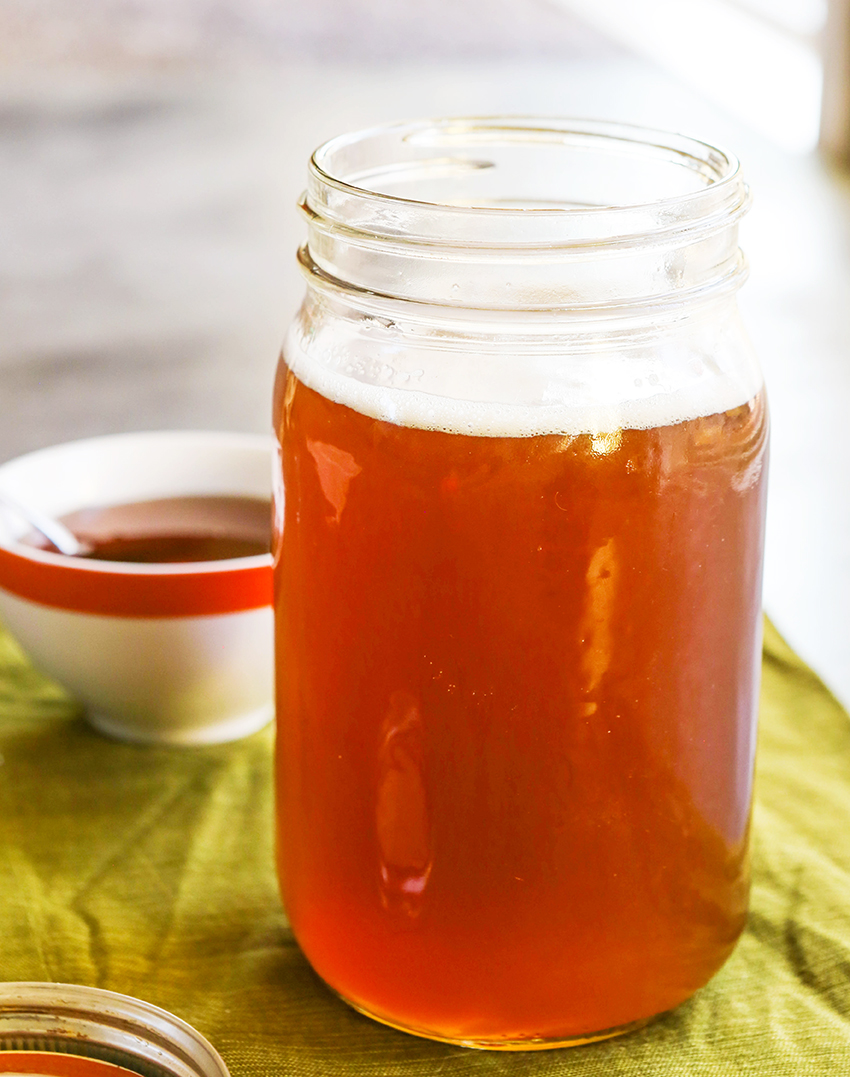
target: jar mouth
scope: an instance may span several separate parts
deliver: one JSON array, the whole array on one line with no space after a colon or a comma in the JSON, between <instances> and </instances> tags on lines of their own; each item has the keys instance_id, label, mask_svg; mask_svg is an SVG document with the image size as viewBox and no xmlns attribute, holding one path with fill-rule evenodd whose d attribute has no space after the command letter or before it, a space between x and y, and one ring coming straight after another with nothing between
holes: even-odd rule
<instances>
[{"instance_id":1,"label":"jar mouth","mask_svg":"<svg viewBox=\"0 0 850 1077\"><path fill-rule=\"evenodd\" d=\"M688 136L604 121L510 117L426 120L377 127L332 139L314 152L301 205L308 222L308 243L301 260L316 287L340 286L351 293L468 309L559 310L614 309L737 288L743 278L736 225L749 203L748 189L735 155Z\"/></svg>"},{"instance_id":2,"label":"jar mouth","mask_svg":"<svg viewBox=\"0 0 850 1077\"><path fill-rule=\"evenodd\" d=\"M373 236L445 247L521 248L624 245L659 238L684 229L701 231L729 225L748 209L748 192L737 158L729 152L684 135L606 121L528 117L483 117L427 120L376 127L334 138L317 149L311 158L308 185L302 204L309 217L352 232L371 232Z\"/></svg>"}]
</instances>

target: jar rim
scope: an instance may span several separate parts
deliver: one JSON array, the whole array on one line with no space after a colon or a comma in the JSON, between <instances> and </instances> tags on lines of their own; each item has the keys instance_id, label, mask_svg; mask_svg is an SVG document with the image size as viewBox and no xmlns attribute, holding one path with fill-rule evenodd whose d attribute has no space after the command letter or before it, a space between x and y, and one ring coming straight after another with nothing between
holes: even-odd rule
<instances>
[{"instance_id":1,"label":"jar rim","mask_svg":"<svg viewBox=\"0 0 850 1077\"><path fill-rule=\"evenodd\" d=\"M336 281L350 293L470 309L621 309L649 303L696 299L711 292L736 288L743 281L743 263L737 243L737 222L749 206L749 192L736 156L688 136L608 121L501 117L412 121L375 127L330 139L313 154L301 206L308 221L308 241L301 260L317 288Z\"/></svg>"},{"instance_id":2,"label":"jar rim","mask_svg":"<svg viewBox=\"0 0 850 1077\"><path fill-rule=\"evenodd\" d=\"M68 1072L67 1067L51 1069L49 1058L77 1059L76 1072L98 1077L105 1071L100 1062L141 1077L230 1077L226 1065L216 1050L200 1032L174 1014L143 1000L104 989L74 984L26 981L0 984L0 1069L22 1052L32 1053L45 1067L26 1072Z\"/></svg>"},{"instance_id":3,"label":"jar rim","mask_svg":"<svg viewBox=\"0 0 850 1077\"><path fill-rule=\"evenodd\" d=\"M311 156L303 208L319 227L370 235L376 240L404 241L446 247L525 248L543 246L551 248L611 245L621 247L686 230L703 232L729 226L747 210L750 196L736 155L691 136L605 120L564 119L529 116L488 116L423 120L382 125L334 137L320 146ZM617 155L632 165L659 165L651 170L658 179L665 166L679 166L677 178L691 180L691 189L664 192L660 197L635 197L595 204L567 200L559 204L486 204L482 202L449 202L385 189L411 182L433 183L459 176L468 179L495 166L485 156L462 156L472 149L484 151L500 146L573 149ZM387 160L364 168L365 156L382 152ZM440 156L426 156L432 150L442 151Z\"/></svg>"}]
</instances>

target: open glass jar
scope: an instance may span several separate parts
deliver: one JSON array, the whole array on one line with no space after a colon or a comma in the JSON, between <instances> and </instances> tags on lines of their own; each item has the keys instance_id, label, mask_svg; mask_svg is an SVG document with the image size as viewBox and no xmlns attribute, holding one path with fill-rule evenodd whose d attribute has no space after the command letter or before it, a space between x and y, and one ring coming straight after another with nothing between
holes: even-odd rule
<instances>
[{"instance_id":1,"label":"open glass jar","mask_svg":"<svg viewBox=\"0 0 850 1077\"><path fill-rule=\"evenodd\" d=\"M740 325L734 296L745 275L736 232L749 197L735 158L693 139L606 123L521 119L422 121L336 138L314 154L303 204L310 233L300 256L308 293L285 343L277 384L275 420L280 447L275 533L278 704L279 860L284 903L300 945L320 976L353 1006L397 1028L444 1040L492 1049L546 1047L612 1036L678 1004L706 982L728 957L746 921L747 854L760 645L760 600L767 424L761 374Z\"/></svg>"}]
</instances>

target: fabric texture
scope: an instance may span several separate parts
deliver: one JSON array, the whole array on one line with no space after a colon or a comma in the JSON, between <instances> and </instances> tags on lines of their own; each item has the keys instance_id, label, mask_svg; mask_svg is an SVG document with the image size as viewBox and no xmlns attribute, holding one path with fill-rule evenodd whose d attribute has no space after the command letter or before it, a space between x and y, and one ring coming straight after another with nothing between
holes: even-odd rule
<instances>
[{"instance_id":1,"label":"fabric texture","mask_svg":"<svg viewBox=\"0 0 850 1077\"><path fill-rule=\"evenodd\" d=\"M278 1074L300 1077L509 1074L531 1077L786 1075L797 1077L850 1072L850 719L833 697L768 624L766 634L753 838L754 878L749 925L729 963L692 1000L638 1032L597 1045L530 1053L477 1052L418 1039L378 1025L350 1010L317 980L292 939L278 898L272 855L271 729L233 744L191 749L130 746L106 740L86 726L72 701L36 673L6 634L0 637L0 979L47 980L95 985L144 998L187 1019L213 1042L236 1077Z\"/></svg>"}]
</instances>

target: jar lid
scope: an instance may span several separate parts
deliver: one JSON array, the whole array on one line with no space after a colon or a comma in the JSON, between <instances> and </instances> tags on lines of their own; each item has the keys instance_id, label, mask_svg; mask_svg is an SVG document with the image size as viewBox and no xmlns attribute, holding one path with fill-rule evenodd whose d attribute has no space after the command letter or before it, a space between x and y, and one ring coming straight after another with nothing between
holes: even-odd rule
<instances>
[{"instance_id":1,"label":"jar lid","mask_svg":"<svg viewBox=\"0 0 850 1077\"><path fill-rule=\"evenodd\" d=\"M210 1043L187 1023L164 1010L140 1000L106 990L76 985L34 982L0 983L0 1073L47 1077L230 1077L226 1065Z\"/></svg>"}]
</instances>

